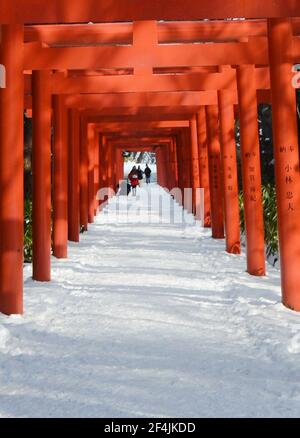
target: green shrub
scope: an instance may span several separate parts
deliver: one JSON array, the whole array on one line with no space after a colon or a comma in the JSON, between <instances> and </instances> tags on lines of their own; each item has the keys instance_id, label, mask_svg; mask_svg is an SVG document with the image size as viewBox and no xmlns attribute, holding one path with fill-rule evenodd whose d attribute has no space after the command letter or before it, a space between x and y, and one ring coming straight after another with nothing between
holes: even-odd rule
<instances>
[{"instance_id":1,"label":"green shrub","mask_svg":"<svg viewBox=\"0 0 300 438\"><path fill-rule=\"evenodd\" d=\"M279 248L278 233L278 221L277 210L276 191L275 187L270 184L264 186L262 190L263 194L264 219L265 225L265 239L267 246L267 252L268 256L278 253Z\"/></svg>"},{"instance_id":2,"label":"green shrub","mask_svg":"<svg viewBox=\"0 0 300 438\"><path fill-rule=\"evenodd\" d=\"M278 238L278 226L277 213L276 192L275 188L272 184L268 184L262 187L263 203L264 218L265 232L265 241L267 249L267 254L268 256L277 254L279 249ZM243 193L240 193L239 197L240 213L240 218L241 228L242 232L245 232L244 204Z\"/></svg>"},{"instance_id":3,"label":"green shrub","mask_svg":"<svg viewBox=\"0 0 300 438\"><path fill-rule=\"evenodd\" d=\"M26 201L25 199L24 218L24 261L28 263L32 261L33 248L32 247L33 243L32 236L32 201L27 199Z\"/></svg>"}]
</instances>

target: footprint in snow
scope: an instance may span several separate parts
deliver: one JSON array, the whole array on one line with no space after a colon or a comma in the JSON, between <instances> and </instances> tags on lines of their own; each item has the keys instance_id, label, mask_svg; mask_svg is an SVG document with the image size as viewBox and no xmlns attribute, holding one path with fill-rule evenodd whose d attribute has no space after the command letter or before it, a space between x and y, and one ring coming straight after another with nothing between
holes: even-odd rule
<instances>
[{"instance_id":1,"label":"footprint in snow","mask_svg":"<svg viewBox=\"0 0 300 438\"><path fill-rule=\"evenodd\" d=\"M288 346L288 352L291 354L299 354L300 352L300 333L299 333L294 336L293 337L290 342Z\"/></svg>"}]
</instances>

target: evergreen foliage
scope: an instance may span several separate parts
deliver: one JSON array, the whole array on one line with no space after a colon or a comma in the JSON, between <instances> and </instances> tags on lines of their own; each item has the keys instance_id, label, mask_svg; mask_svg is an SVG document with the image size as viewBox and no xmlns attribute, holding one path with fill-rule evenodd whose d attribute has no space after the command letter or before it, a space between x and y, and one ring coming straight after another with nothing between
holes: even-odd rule
<instances>
[{"instance_id":1,"label":"evergreen foliage","mask_svg":"<svg viewBox=\"0 0 300 438\"><path fill-rule=\"evenodd\" d=\"M278 218L277 213L276 192L275 188L272 184L268 184L263 186L262 190L263 202L264 217L265 237L267 256L272 256L277 254L279 250L278 237ZM240 214L241 229L244 234L245 231L244 203L244 197L242 191L239 196Z\"/></svg>"}]
</instances>

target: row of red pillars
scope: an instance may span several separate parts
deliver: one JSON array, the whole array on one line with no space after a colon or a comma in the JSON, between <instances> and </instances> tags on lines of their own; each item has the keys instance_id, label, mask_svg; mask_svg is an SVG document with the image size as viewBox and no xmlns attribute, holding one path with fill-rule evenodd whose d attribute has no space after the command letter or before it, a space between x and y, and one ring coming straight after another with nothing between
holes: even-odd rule
<instances>
[{"instance_id":1,"label":"row of red pillars","mask_svg":"<svg viewBox=\"0 0 300 438\"><path fill-rule=\"evenodd\" d=\"M54 156L53 223L53 252L56 257L67 257L67 240L79 241L80 227L86 229L93 220L99 204L96 198L98 187L116 187L114 148L105 146L106 138L93 129L77 110L65 110L62 97L56 95L52 103L50 88L50 71L34 71L33 76L33 215L34 249L33 278L39 281L49 281L51 277L50 259L51 247L51 152ZM161 184L172 187L177 181L180 188L190 187L194 190L202 186L205 190L205 226L212 226L213 238L223 238L225 229L227 251L238 254L240 250L236 152L234 134L234 108L228 91L219 91L219 105L200 108L198 112L190 121L190 130L181 130L167 148L160 148L158 153L160 166L172 168L165 180L161 179ZM23 114L24 102L23 51L23 25L3 25L1 37L1 61L5 65L7 86L0 93L0 311L6 314L18 314L23 312L23 206ZM292 84L292 29L290 21L285 19L270 19L268 28L275 156L283 301L286 306L300 311L299 277L300 199L300 185L298 135L295 94ZM258 130L257 125L257 105L256 88L252 86L253 66L237 66L237 81L241 135L241 150L247 245L247 270L252 275L265 275L265 259ZM196 197L194 195L190 212L195 212ZM54 129L53 152L51 144L51 125Z\"/></svg>"}]
</instances>

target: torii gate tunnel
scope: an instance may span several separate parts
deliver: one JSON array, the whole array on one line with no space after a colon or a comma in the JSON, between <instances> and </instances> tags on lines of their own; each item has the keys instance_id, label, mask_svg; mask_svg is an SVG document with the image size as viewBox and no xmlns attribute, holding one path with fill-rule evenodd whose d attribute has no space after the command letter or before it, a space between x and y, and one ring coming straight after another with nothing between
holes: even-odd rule
<instances>
[{"instance_id":1,"label":"torii gate tunnel","mask_svg":"<svg viewBox=\"0 0 300 438\"><path fill-rule=\"evenodd\" d=\"M247 270L250 275L265 276L265 256L259 136L257 119L259 103L270 103L272 107L283 304L300 312L300 185L298 131L295 91L297 79L293 66L300 61L300 4L294 0L211 1L177 0L149 0L141 5L140 0L56 0L49 2L41 0L0 0L0 86L0 311L5 314L23 314L24 156L24 111L33 118L33 278L38 281L51 281L51 250L56 258L67 258L68 241L79 242L81 226L87 230L100 208L96 194L100 188L115 188L122 175L122 149L157 151L160 184L168 188L203 188L205 196L205 227L212 227L212 238L226 238L226 252L240 254L240 237L236 143L234 131L236 119L240 121L241 147L247 250ZM193 213L196 200L193 196Z\"/></svg>"}]
</instances>

